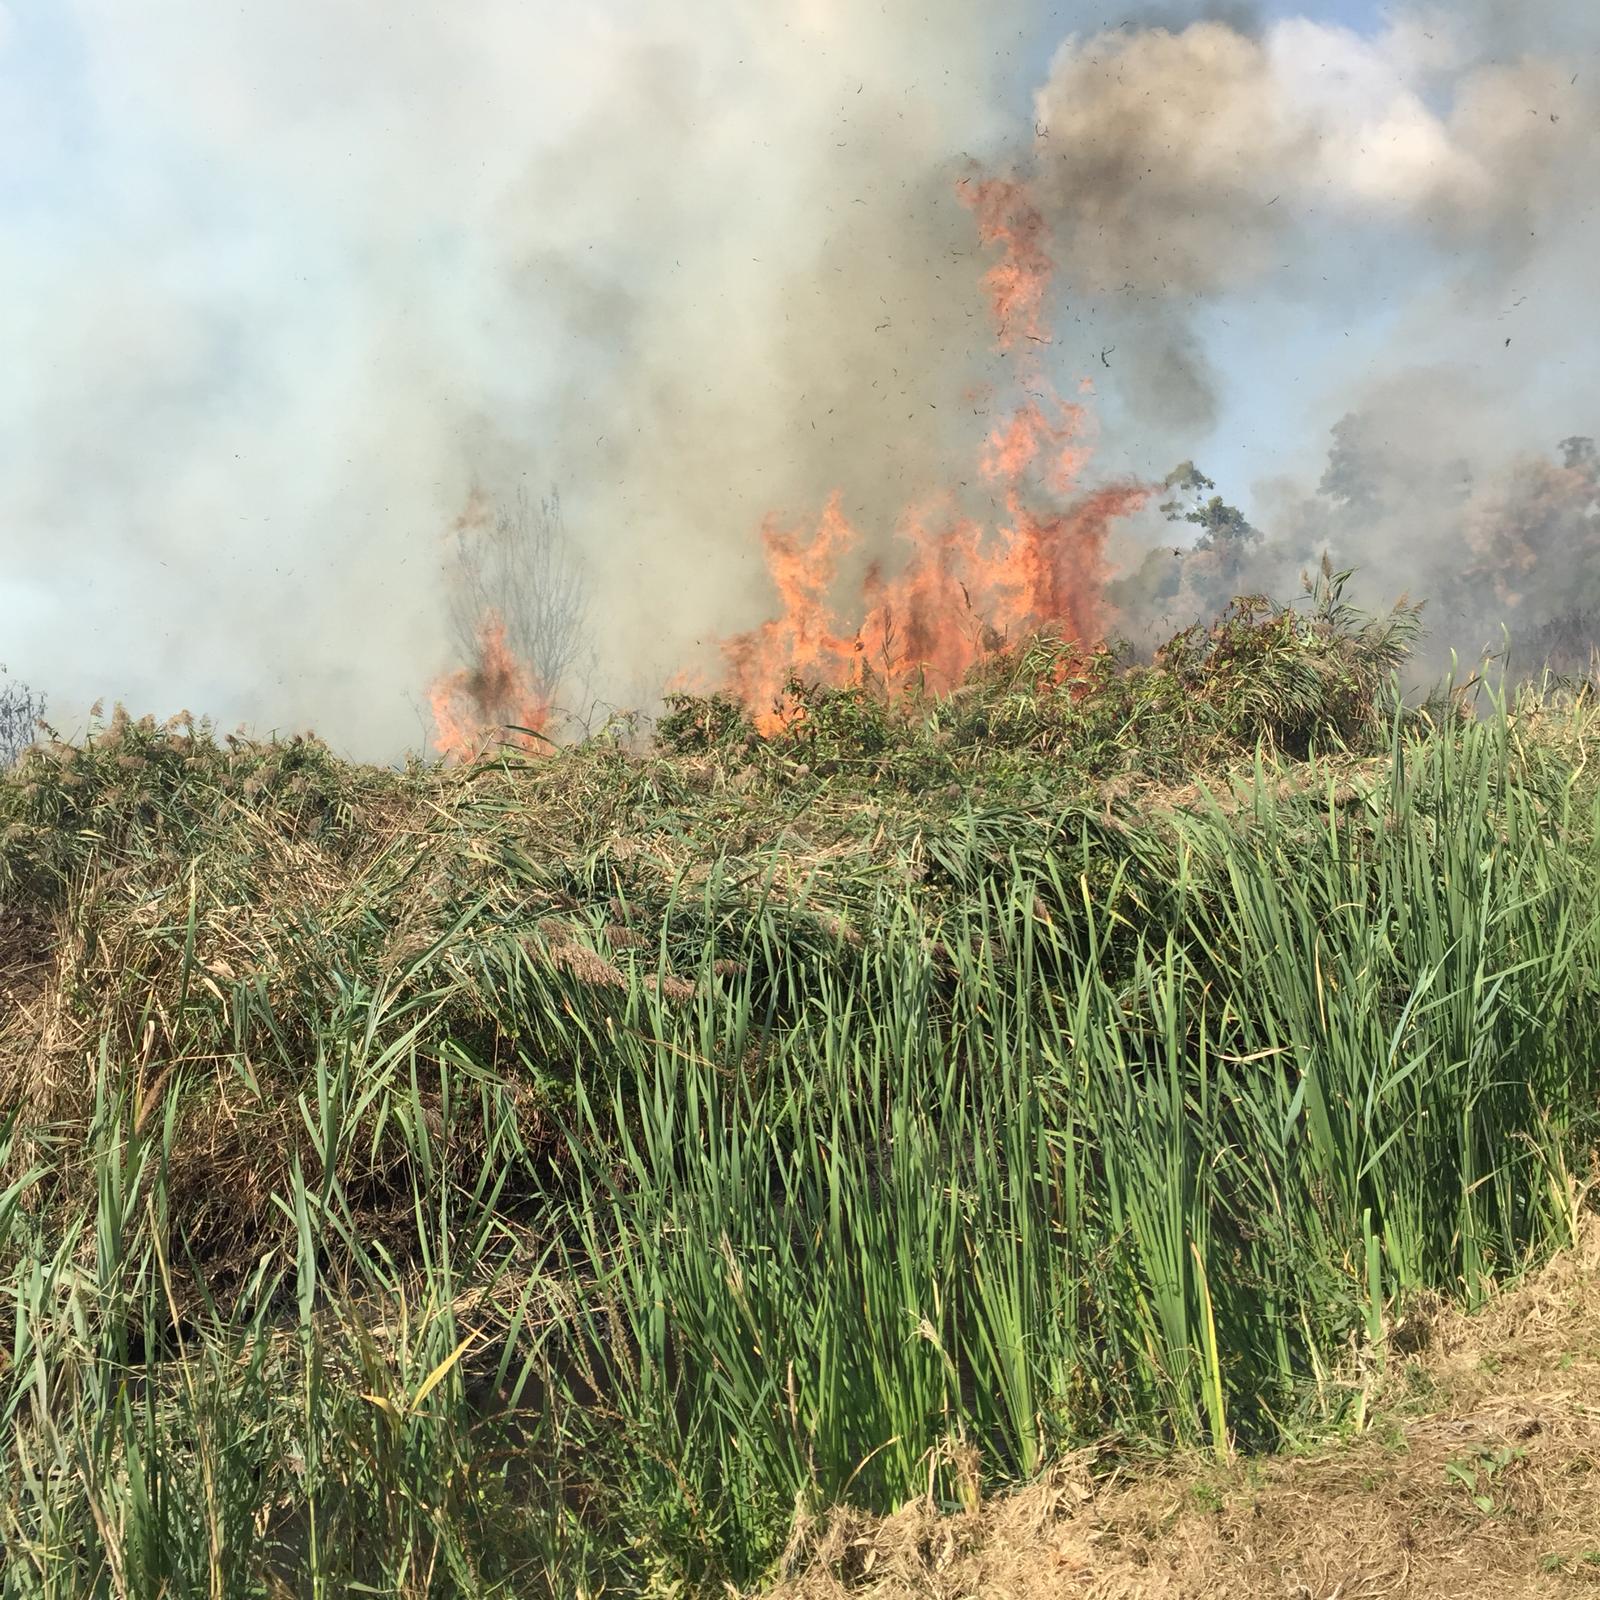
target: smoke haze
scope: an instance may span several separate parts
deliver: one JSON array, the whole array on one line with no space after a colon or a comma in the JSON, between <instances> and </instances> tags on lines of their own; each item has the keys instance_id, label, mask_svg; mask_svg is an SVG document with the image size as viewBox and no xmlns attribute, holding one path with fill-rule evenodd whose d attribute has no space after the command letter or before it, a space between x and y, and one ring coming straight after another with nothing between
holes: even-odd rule
<instances>
[{"instance_id":1,"label":"smoke haze","mask_svg":"<svg viewBox=\"0 0 1600 1600\"><path fill-rule=\"evenodd\" d=\"M1598 431L1591 296L1600 146L1600 24L1585 4L1401 6L1358 32L1333 8L1153 7L1122 20L1085 5L703 1L667 8L487 0L468 15L433 5L297 0L268 9L64 0L48 10L0 5L0 190L13 223L0 243L7 387L0 393L0 659L68 707L102 696L277 729L313 726L350 753L387 757L427 739L426 683L455 666L445 572L449 531L476 486L501 503L556 482L592 591L605 695L640 702L770 606L758 529L768 514L809 523L833 491L883 555L903 504L963 479L1014 359L996 347L980 280L989 265L957 186L984 170L1025 179L1045 214L1057 272L1051 376L1096 382L1103 472L1155 474L1192 455L1268 534L1273 575L1291 576L1326 544L1366 567L1368 592L1436 591L1441 574L1478 575L1449 602L1480 630L1495 606L1546 610L1569 590L1552 575L1595 526L1558 441ZM1125 563L1174 535L1151 514L1126 530ZM1543 551L1512 600L1502 575Z\"/></svg>"},{"instance_id":2,"label":"smoke haze","mask_svg":"<svg viewBox=\"0 0 1600 1600\"><path fill-rule=\"evenodd\" d=\"M1372 38L1297 18L1254 33L1207 21L1176 32L1119 30L1065 43L1037 100L1036 192L1046 195L1070 274L1130 363L1125 396L1148 436L1170 439L1177 456L1218 419L1225 373L1205 358L1201 331L1221 315L1282 328L1284 303L1356 321L1376 308L1382 335L1359 375L1319 387L1315 449L1252 484L1236 485L1269 537L1231 581L1286 596L1323 552L1361 571L1361 593L1375 603L1407 590L1430 601L1435 657L1497 644L1502 621L1522 636L1524 657L1553 617L1587 614L1586 628L1600 641L1599 524L1592 471L1561 464L1560 440L1597 431L1594 324L1580 312L1597 244L1595 155L1600 152L1600 85L1592 23L1562 28L1562 7L1535 6L1509 31L1503 14L1407 11ZM1226 601L1205 561L1175 594L1165 582L1151 623L1180 625ZM1304 375L1292 367L1262 387L1283 394Z\"/></svg>"}]
</instances>

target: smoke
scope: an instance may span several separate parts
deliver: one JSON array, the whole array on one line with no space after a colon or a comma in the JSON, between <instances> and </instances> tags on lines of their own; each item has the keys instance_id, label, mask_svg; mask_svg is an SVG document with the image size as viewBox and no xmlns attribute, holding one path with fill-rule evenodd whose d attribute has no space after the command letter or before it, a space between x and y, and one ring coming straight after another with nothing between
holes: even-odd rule
<instances>
[{"instance_id":1,"label":"smoke","mask_svg":"<svg viewBox=\"0 0 1600 1600\"><path fill-rule=\"evenodd\" d=\"M571 486L570 521L610 535L590 547L617 633L658 681L687 663L716 661L713 643L772 604L759 531L766 518L809 523L834 492L864 537L860 562L885 556L902 507L941 485L987 425L985 390L1004 378L980 281L988 264L958 186L977 158L1015 135L998 110L992 40L1005 34L1005 8L983 15L953 2L929 7L812 7L808 23L743 41L740 89L732 101L694 98L675 74L654 73L647 130L609 104L576 129L562 158L532 170L514 205L526 230L526 254L513 256L533 300L563 302L575 292L584 328L551 445ZM561 188L575 182L631 197L626 212L608 211L586 257L624 253L638 270L598 301L567 247L552 253L542 219L568 201Z\"/></svg>"},{"instance_id":2,"label":"smoke","mask_svg":"<svg viewBox=\"0 0 1600 1600\"><path fill-rule=\"evenodd\" d=\"M11 223L0 245L0 354L14 380L0 391L0 641L13 668L67 706L113 695L162 712L187 704L263 728L313 725L355 754L388 755L428 737L423 686L459 665L449 620L448 532L479 485L503 508L555 482L584 568L606 695L638 702L770 610L761 525L811 525L836 491L868 562L885 554L901 510L977 457L1018 358L996 349L965 178L987 170L1027 182L1044 216L1060 294L1047 308L1050 376L1096 382L1105 471L1248 459L1259 480L1241 490L1282 577L1332 543L1368 568L1373 591L1476 572L1479 594L1512 594L1486 567L1523 559L1489 531L1566 436L1595 432L1592 317L1600 25L1582 0L1398 6L1375 34L1242 6L1150 6L1108 27L1102 9L1006 3L693 0L676 7L485 0L465 19L450 9L296 0L271 8L65 0L48 13L1 10L0 185ZM1587 536L1575 511L1541 523L1556 542ZM977 473L953 486L976 513L991 490ZM1272 451L1272 480L1240 441Z\"/></svg>"},{"instance_id":3,"label":"smoke","mask_svg":"<svg viewBox=\"0 0 1600 1600\"><path fill-rule=\"evenodd\" d=\"M112 694L161 710L187 703L265 727L313 724L344 747L376 755L425 738L424 685L454 663L442 570L451 527L476 482L500 504L556 481L589 572L611 693L651 693L675 667L765 602L758 528L767 513L811 517L835 487L866 526L887 535L896 507L950 457L966 392L998 370L979 283L985 266L957 180L1005 136L1010 10L901 0L869 10L827 0L776 10L754 0L706 0L671 8L488 0L467 21L446 8L378 8L358 0L223 9L159 0L135 19L108 0L72 0L0 55L8 88L36 97L37 133L0 153L0 187L25 199L28 225L0 243L0 287L27 315L6 320L6 370L27 377L1 400L0 526L9 530L0 618L10 658L67 704ZM37 86L45 57L61 82Z\"/></svg>"},{"instance_id":4,"label":"smoke","mask_svg":"<svg viewBox=\"0 0 1600 1600\"><path fill-rule=\"evenodd\" d=\"M1159 547L1134 556L1114 590L1133 632L1159 633L1215 613L1238 593L1263 593L1289 599L1322 558L1358 572L1357 596L1376 608L1404 595L1424 600L1431 634L1418 663L1423 678L1446 667L1451 650L1470 663L1511 643L1513 665L1536 672L1547 660L1563 671L1587 669L1592 648L1600 647L1600 465L1592 437L1571 434L1542 447L1520 447L1499 395L1456 368L1404 370L1364 391L1361 406L1333 424L1321 476L1308 482L1283 475L1255 486L1259 532L1252 538L1202 538L1191 548Z\"/></svg>"},{"instance_id":5,"label":"smoke","mask_svg":"<svg viewBox=\"0 0 1600 1600\"><path fill-rule=\"evenodd\" d=\"M1437 639L1430 659L1439 666L1448 647L1468 656L1500 649L1509 630L1515 660L1535 670L1553 649L1564 670L1587 662L1590 645L1600 645L1600 477L1592 438L1572 434L1541 449L1508 447L1505 414L1495 394L1467 387L1460 372L1423 369L1402 374L1336 423L1324 473L1312 498L1292 489L1272 513L1280 537L1267 554L1281 560L1325 548L1340 565L1357 565L1368 574L1366 587L1427 597Z\"/></svg>"},{"instance_id":6,"label":"smoke","mask_svg":"<svg viewBox=\"0 0 1600 1600\"><path fill-rule=\"evenodd\" d=\"M1260 32L1263 25L1260 7L1245 0L1174 0L1171 4L1151 3L1132 9L1117 26L1123 34L1152 32L1159 30L1175 33L1197 22L1221 23L1240 35L1253 36Z\"/></svg>"},{"instance_id":7,"label":"smoke","mask_svg":"<svg viewBox=\"0 0 1600 1600\"><path fill-rule=\"evenodd\" d=\"M1222 584L1288 595L1323 554L1361 570L1360 591L1375 602L1405 592L1428 597L1437 650L1495 644L1501 622L1529 642L1583 611L1600 639L1593 463L1572 440L1600 428L1591 381L1596 325L1582 314L1600 233L1595 204L1600 188L1600 29L1584 7L1544 3L1531 6L1399 7L1373 35L1298 17L1261 25L1211 19L1074 36L1062 45L1036 98L1036 137L1026 162L1053 229L1075 308L1117 357L1112 389L1127 426L1183 457L1202 447L1235 398L1241 361L1268 370L1257 415L1289 457L1254 482L1232 485L1268 536L1246 549L1130 550L1121 595L1134 623L1154 627L1192 620L1227 600ZM1281 342L1275 357L1218 330L1235 325ZM1341 360L1337 346L1354 333L1361 353ZM1153 526L1145 538L1172 542L1173 529Z\"/></svg>"},{"instance_id":8,"label":"smoke","mask_svg":"<svg viewBox=\"0 0 1600 1600\"><path fill-rule=\"evenodd\" d=\"M1278 22L1260 33L1210 19L1180 28L1119 29L1065 42L1036 98L1035 185L1061 240L1069 287L1090 302L1121 352L1135 404L1160 427L1201 431L1217 421L1219 377L1205 355L1196 320L1209 305L1259 295L1326 301L1328 276L1386 278L1385 265L1405 251L1432 251L1427 266L1446 273L1459 300L1499 292L1514 273L1550 254L1580 200L1592 195L1598 79L1575 83L1576 62L1568 55L1479 61L1458 24L1434 32L1420 15L1403 16L1375 38L1303 19Z\"/></svg>"}]
</instances>

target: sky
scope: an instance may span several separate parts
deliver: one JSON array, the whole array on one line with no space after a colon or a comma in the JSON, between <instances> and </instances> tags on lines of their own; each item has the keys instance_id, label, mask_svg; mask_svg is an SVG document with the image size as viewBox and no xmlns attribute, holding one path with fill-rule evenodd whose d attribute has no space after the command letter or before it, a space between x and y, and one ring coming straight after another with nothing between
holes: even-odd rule
<instances>
[{"instance_id":1,"label":"sky","mask_svg":"<svg viewBox=\"0 0 1600 1600\"><path fill-rule=\"evenodd\" d=\"M1197 448L1243 496L1254 479L1291 459L1308 435L1308 421L1320 417L1330 395L1349 388L1361 373L1381 369L1393 319L1389 307L1404 290L1404 283L1365 284L1356 305L1330 298L1309 315L1306 303L1292 304L1270 331L1263 329L1259 315L1225 321L1220 311L1207 332L1219 366L1234 375L1226 417ZM1265 18L1283 19L1306 18L1346 28L1366 38L1376 37L1398 9L1385 0L1332 0L1324 5L1272 0L1258 9ZM1264 344L1273 352L1268 363L1259 358ZM1395 278L1402 276L1406 263L1397 260ZM1282 380L1286 369L1291 375L1287 388Z\"/></svg>"},{"instance_id":2,"label":"sky","mask_svg":"<svg viewBox=\"0 0 1600 1600\"><path fill-rule=\"evenodd\" d=\"M688 0L672 9L622 0L486 0L467 11L430 0L283 0L218 8L201 0L0 0L0 365L0 664L47 693L69 731L97 699L164 716L185 709L265 732L315 727L350 754L388 759L427 740L426 685L457 662L445 605L447 532L473 488L560 485L603 620L601 689L619 700L644 700L714 635L753 622L765 601L759 529L767 512L807 519L838 486L870 520L966 449L950 399L993 368L966 301L981 263L951 185L962 161L1050 176L1037 132L1048 89L1115 99L1094 62L1161 27L1181 35L1202 7L891 0L879 12L833 0ZM1112 216L1143 239L1148 222L1083 202L1101 168L1083 161L1051 213L1060 265L1058 379L1094 378L1100 471L1149 475L1191 455L1253 511L1274 482L1316 479L1332 425L1396 360L1464 359L1485 387L1516 395L1518 431L1551 444L1591 385L1551 308L1569 283L1591 192L1551 192L1551 249L1497 251L1515 225L1481 187L1521 170L1450 108L1472 74L1535 54L1580 78L1598 43L1587 0L1505 6L1276 1L1214 8L1208 45L1276 92L1339 79L1350 96L1380 97L1367 121L1320 110L1278 150L1296 226L1243 241L1285 257L1178 289L1160 273L1120 305L1085 230ZM1455 188L1384 169L1363 144L1403 104L1403 128ZM1595 152L1588 101L1528 112L1570 171ZM1229 240L1238 173L1197 167L1194 184L1220 186L1213 241ZM1150 142L1150 168L1189 159L1184 138ZM1166 382L1189 350L1202 394ZM888 431L889 391L917 401ZM1116 59L1155 71L1151 51Z\"/></svg>"}]
</instances>

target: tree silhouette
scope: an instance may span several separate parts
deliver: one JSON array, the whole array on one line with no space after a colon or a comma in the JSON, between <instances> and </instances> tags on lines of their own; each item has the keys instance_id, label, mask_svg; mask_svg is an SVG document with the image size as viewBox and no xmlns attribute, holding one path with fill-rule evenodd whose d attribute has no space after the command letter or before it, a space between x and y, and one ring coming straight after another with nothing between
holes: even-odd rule
<instances>
[{"instance_id":1,"label":"tree silhouette","mask_svg":"<svg viewBox=\"0 0 1600 1600\"><path fill-rule=\"evenodd\" d=\"M474 661L479 656L486 619L495 619L504 630L504 645L544 692L553 693L580 664L588 641L589 597L585 577L567 533L559 495L554 489L536 503L520 488L511 506L494 508L476 494L467 514L457 523L449 617L464 659Z\"/></svg>"},{"instance_id":2,"label":"tree silhouette","mask_svg":"<svg viewBox=\"0 0 1600 1600\"><path fill-rule=\"evenodd\" d=\"M46 710L45 698L25 685L8 677L5 667L0 664L0 770L8 769L16 764L24 752L37 741L40 722Z\"/></svg>"}]
</instances>

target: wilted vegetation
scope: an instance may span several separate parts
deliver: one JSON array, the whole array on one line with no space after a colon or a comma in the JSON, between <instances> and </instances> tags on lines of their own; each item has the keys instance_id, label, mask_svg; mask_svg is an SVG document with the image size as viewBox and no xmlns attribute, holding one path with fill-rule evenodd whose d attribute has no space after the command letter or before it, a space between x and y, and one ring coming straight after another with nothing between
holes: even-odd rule
<instances>
[{"instance_id":1,"label":"wilted vegetation","mask_svg":"<svg viewBox=\"0 0 1600 1600\"><path fill-rule=\"evenodd\" d=\"M1400 707L1388 690L1409 619L1372 623L1343 609L1334 585L1308 614L1248 603L1138 667L1042 638L996 656L947 700L792 686L782 730L763 739L728 701L678 700L645 754L618 728L553 757L394 773L346 766L313 742L260 745L120 718L80 747L45 747L0 784L4 1127L0 1509L5 1595L715 1593L770 1572L801 1516L842 1501L881 1511L918 1497L957 1507L1089 1440L1234 1452L1356 1424L1421 1309L1442 1293L1469 1302L1575 1237L1594 1124L1600 894L1585 693Z\"/></svg>"}]
</instances>

